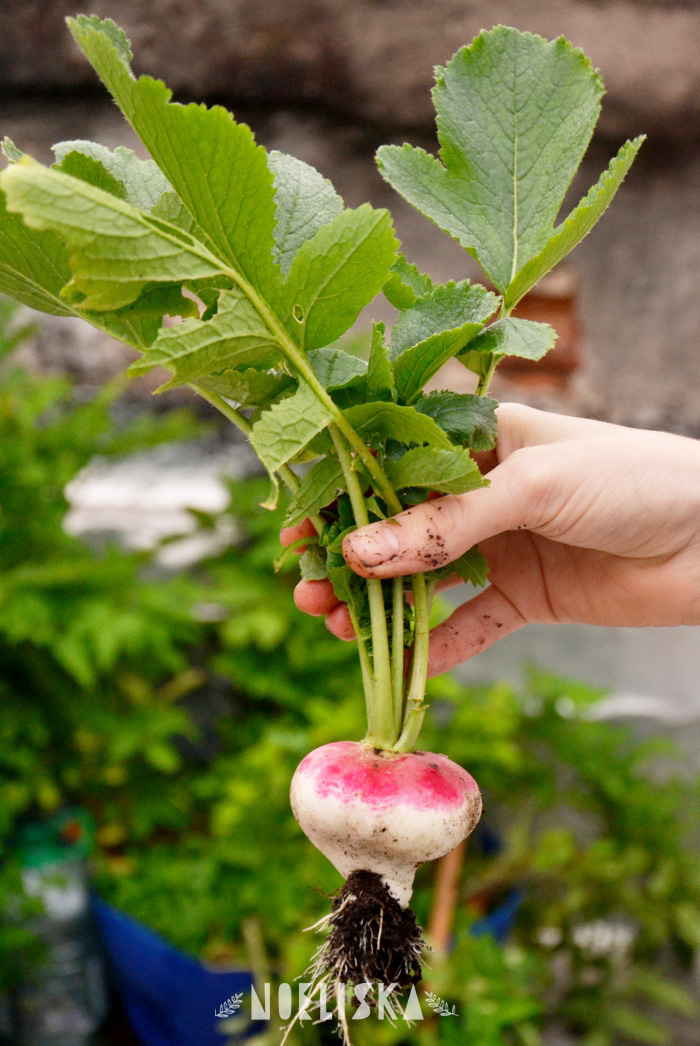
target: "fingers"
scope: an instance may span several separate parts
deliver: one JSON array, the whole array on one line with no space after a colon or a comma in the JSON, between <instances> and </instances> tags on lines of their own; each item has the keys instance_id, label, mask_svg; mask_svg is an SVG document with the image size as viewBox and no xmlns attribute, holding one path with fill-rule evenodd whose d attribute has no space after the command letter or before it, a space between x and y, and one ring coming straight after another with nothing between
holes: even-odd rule
<instances>
[{"instance_id":1,"label":"fingers","mask_svg":"<svg viewBox=\"0 0 700 1046\"><path fill-rule=\"evenodd\" d=\"M583 439L610 438L612 433L623 431L619 426L594 420L546 412L522 404L512 403L502 403L497 407L498 429L497 444L495 454L496 461L501 462L518 449L555 443L575 439ZM488 457L484 459L488 469ZM478 458L481 467L481 454Z\"/></svg>"},{"instance_id":2,"label":"fingers","mask_svg":"<svg viewBox=\"0 0 700 1046\"><path fill-rule=\"evenodd\" d=\"M296 586L294 592L294 600L298 609L312 616L322 616L327 614L337 606L339 602L334 592L331 582L326 580L300 581Z\"/></svg>"},{"instance_id":3,"label":"fingers","mask_svg":"<svg viewBox=\"0 0 700 1046\"><path fill-rule=\"evenodd\" d=\"M460 607L444 622L431 631L428 673L430 677L441 674L493 645L506 635L518 629L527 623L515 606L497 589L491 586Z\"/></svg>"},{"instance_id":4,"label":"fingers","mask_svg":"<svg viewBox=\"0 0 700 1046\"><path fill-rule=\"evenodd\" d=\"M304 537L309 537L316 534L316 530L310 520L307 518L300 524L294 527L282 528L280 532L280 542L284 548ZM302 545L294 551L301 554L305 549Z\"/></svg>"},{"instance_id":5,"label":"fingers","mask_svg":"<svg viewBox=\"0 0 700 1046\"><path fill-rule=\"evenodd\" d=\"M341 640L348 641L355 640L355 633L347 607L344 603L338 603L335 608L328 613L326 617L326 624L330 632Z\"/></svg>"},{"instance_id":6,"label":"fingers","mask_svg":"<svg viewBox=\"0 0 700 1046\"><path fill-rule=\"evenodd\" d=\"M527 471L518 466L515 455L489 473L490 485L462 495L450 495L420 504L397 515L393 521L372 524L347 535L343 543L343 553L349 566L361 576L382 578L432 570L445 565L482 540L504 531L533 525L538 515L540 493L536 479L536 467Z\"/></svg>"}]
</instances>

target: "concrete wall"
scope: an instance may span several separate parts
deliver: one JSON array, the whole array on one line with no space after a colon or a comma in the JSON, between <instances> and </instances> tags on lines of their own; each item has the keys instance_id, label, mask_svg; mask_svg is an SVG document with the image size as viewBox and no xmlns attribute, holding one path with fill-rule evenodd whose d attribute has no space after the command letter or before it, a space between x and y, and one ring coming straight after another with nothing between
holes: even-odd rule
<instances>
[{"instance_id":1,"label":"concrete wall","mask_svg":"<svg viewBox=\"0 0 700 1046\"><path fill-rule=\"evenodd\" d=\"M391 208L408 255L439 279L474 274L463 251L412 211L379 179L372 154L380 142L410 140L431 148L434 140L429 90L434 63L443 62L482 27L502 21L552 37L564 33L599 65L608 89L599 133L577 179L577 191L584 192L625 137L644 131L650 136L630 176L601 224L571 257L582 336L580 368L568 382L553 390L527 388L502 379L496 394L621 421L700 434L700 65L700 0L481 0L147 0L94 0L89 9L116 19L130 34L136 55L135 68L162 76L182 97L223 101L249 122L262 142L306 159L332 178L350 205L366 199ZM82 4L41 0L3 0L0 16L0 131L45 160L52 141L70 137L91 137L111 145L134 142L63 26L63 16L79 11ZM98 377L121 361L122 351L98 343L92 335L58 323L37 347L42 360L68 359L77 370L91 367Z\"/></svg>"}]
</instances>

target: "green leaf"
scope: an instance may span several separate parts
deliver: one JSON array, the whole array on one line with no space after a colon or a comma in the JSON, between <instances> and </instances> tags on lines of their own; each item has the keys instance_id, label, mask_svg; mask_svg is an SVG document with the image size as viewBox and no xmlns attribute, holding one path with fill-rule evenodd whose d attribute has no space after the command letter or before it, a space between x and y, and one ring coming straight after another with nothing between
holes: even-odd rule
<instances>
[{"instance_id":1,"label":"green leaf","mask_svg":"<svg viewBox=\"0 0 700 1046\"><path fill-rule=\"evenodd\" d=\"M557 264L589 233L607 208L628 172L646 136L640 136L624 144L597 182L563 222L556 229L541 251L523 265L508 288L505 299L506 308L511 308L551 269Z\"/></svg>"},{"instance_id":2,"label":"green leaf","mask_svg":"<svg viewBox=\"0 0 700 1046\"><path fill-rule=\"evenodd\" d=\"M494 355L498 357L513 356L536 361L542 358L554 345L557 337L555 330L547 324L509 317L492 324L480 333L469 343L467 357L474 356ZM460 358L468 367L473 360L467 361L460 356Z\"/></svg>"},{"instance_id":3,"label":"green leaf","mask_svg":"<svg viewBox=\"0 0 700 1046\"><path fill-rule=\"evenodd\" d=\"M198 227L194 219L176 193L167 190L160 198L151 211L152 216L163 220L173 225L182 231L191 235L202 243L206 243L206 236Z\"/></svg>"},{"instance_id":4,"label":"green leaf","mask_svg":"<svg viewBox=\"0 0 700 1046\"><path fill-rule=\"evenodd\" d=\"M338 491L344 489L343 471L337 459L331 457L322 459L305 474L298 489L290 501L284 526L294 526L300 523L306 518L332 503Z\"/></svg>"},{"instance_id":5,"label":"green leaf","mask_svg":"<svg viewBox=\"0 0 700 1046\"><path fill-rule=\"evenodd\" d=\"M566 191L583 156L598 118L603 83L585 56L562 37L552 42L502 25L480 34L470 46L460 49L444 69L437 68L434 95L442 162L417 148L385 146L377 152L381 173L394 188L475 256L494 283L503 293L521 267L542 249L549 238Z\"/></svg>"},{"instance_id":6,"label":"green leaf","mask_svg":"<svg viewBox=\"0 0 700 1046\"><path fill-rule=\"evenodd\" d=\"M481 329L484 323L495 310L497 299L481 285L472 286L466 281L438 287L419 300L414 307L402 313L392 332L391 354L395 361L394 372L397 391L401 398L409 402L419 394L424 385L453 355L462 350Z\"/></svg>"},{"instance_id":7,"label":"green leaf","mask_svg":"<svg viewBox=\"0 0 700 1046\"><path fill-rule=\"evenodd\" d=\"M97 314L93 313L82 313L78 307L75 313L112 336L138 350L143 351L153 343L161 328L165 315L187 317L199 315L196 303L183 295L180 285L171 285L166 284L144 290L134 302L114 311Z\"/></svg>"},{"instance_id":8,"label":"green leaf","mask_svg":"<svg viewBox=\"0 0 700 1046\"><path fill-rule=\"evenodd\" d=\"M340 533L328 551L327 564L327 576L332 584L336 597L353 609L356 618L361 627L362 638L371 646L371 627L368 620L368 610L367 587L365 581L347 566L342 555L342 541L345 535L355 528L350 527Z\"/></svg>"},{"instance_id":9,"label":"green leaf","mask_svg":"<svg viewBox=\"0 0 700 1046\"><path fill-rule=\"evenodd\" d=\"M181 105L170 103L172 94L163 83L146 76L135 79L129 66L130 53L123 34L117 39L113 22L82 16L67 21L74 38L167 179L220 256L271 299L276 285L281 288L281 276L273 260L275 209L273 184L264 149L257 145L248 126L236 123L230 113L218 105L210 109L198 104Z\"/></svg>"},{"instance_id":10,"label":"green leaf","mask_svg":"<svg viewBox=\"0 0 700 1046\"><path fill-rule=\"evenodd\" d=\"M263 413L260 419L253 427L251 443L268 472L272 473L292 459L299 452L332 420L332 416L318 400L308 386L302 384L294 395L286 398Z\"/></svg>"},{"instance_id":11,"label":"green leaf","mask_svg":"<svg viewBox=\"0 0 700 1046\"><path fill-rule=\"evenodd\" d=\"M127 199L127 194L124 184L113 175L100 161L79 152L69 152L64 157L61 163L54 168L97 187L121 199Z\"/></svg>"},{"instance_id":12,"label":"green leaf","mask_svg":"<svg viewBox=\"0 0 700 1046\"><path fill-rule=\"evenodd\" d=\"M407 309L412 307L418 299L429 293L434 287L429 275L421 274L415 265L407 262L403 254L399 254L398 258L392 266L388 280L382 289L389 302L399 309Z\"/></svg>"},{"instance_id":13,"label":"green leaf","mask_svg":"<svg viewBox=\"0 0 700 1046\"><path fill-rule=\"evenodd\" d=\"M275 197L277 209L277 221L274 231L274 243L273 254L283 273L287 275L296 254L303 243L312 238L319 228L335 219L344 209L343 202L330 181L309 165L294 157L277 151L271 151L268 155L268 165L274 177Z\"/></svg>"},{"instance_id":14,"label":"green leaf","mask_svg":"<svg viewBox=\"0 0 700 1046\"><path fill-rule=\"evenodd\" d=\"M325 550L323 550L317 545L309 545L300 558L300 569L302 579L306 581L324 580L328 577L326 566Z\"/></svg>"},{"instance_id":15,"label":"green leaf","mask_svg":"<svg viewBox=\"0 0 700 1046\"><path fill-rule=\"evenodd\" d=\"M472 394L461 394L447 390L432 392L419 398L414 404L416 410L433 418L441 428L455 441L477 451L487 450L494 447L497 433L497 421L495 412L498 401Z\"/></svg>"},{"instance_id":16,"label":"green leaf","mask_svg":"<svg viewBox=\"0 0 700 1046\"><path fill-rule=\"evenodd\" d=\"M348 420L363 438L392 439L404 444L427 444L440 448L451 449L451 444L447 436L432 419L416 411L413 407L384 402L375 402L348 407L343 413Z\"/></svg>"},{"instance_id":17,"label":"green leaf","mask_svg":"<svg viewBox=\"0 0 700 1046\"><path fill-rule=\"evenodd\" d=\"M50 314L66 316L74 315L74 311L61 299L61 290L71 278L68 249L63 239L54 231L30 229L18 216L7 211L5 194L0 191L0 291L28 306Z\"/></svg>"},{"instance_id":18,"label":"green leaf","mask_svg":"<svg viewBox=\"0 0 700 1046\"><path fill-rule=\"evenodd\" d=\"M127 201L136 207L150 211L166 192L172 188L154 161L139 159L132 150L122 146L113 151L100 144L84 140L70 140L56 143L53 148L57 162L66 173L77 173L65 165L70 154L79 154L98 162L125 187Z\"/></svg>"},{"instance_id":19,"label":"green leaf","mask_svg":"<svg viewBox=\"0 0 700 1046\"><path fill-rule=\"evenodd\" d=\"M359 357L353 356L339 349L329 347L325 347L309 353L308 358L314 372L325 389L331 391L356 385L364 382L367 372L367 363Z\"/></svg>"},{"instance_id":20,"label":"green leaf","mask_svg":"<svg viewBox=\"0 0 700 1046\"><path fill-rule=\"evenodd\" d=\"M425 575L430 579L436 581L447 580L455 576L461 577L464 582L472 584L474 587L483 588L486 584L489 568L485 558L477 546L474 546L461 556L442 567Z\"/></svg>"},{"instance_id":21,"label":"green leaf","mask_svg":"<svg viewBox=\"0 0 700 1046\"><path fill-rule=\"evenodd\" d=\"M190 319L180 324L162 330L156 340L141 359L132 364L129 374L141 374L158 365L166 366L174 375L164 388L172 388L231 367L254 364L261 367L273 365L281 359L280 350L271 339L269 330L249 300L237 287L221 294L218 311L210 320Z\"/></svg>"},{"instance_id":22,"label":"green leaf","mask_svg":"<svg viewBox=\"0 0 700 1046\"><path fill-rule=\"evenodd\" d=\"M11 163L19 163L24 155L22 152L9 137L5 136L0 144L0 149L7 160Z\"/></svg>"},{"instance_id":23,"label":"green leaf","mask_svg":"<svg viewBox=\"0 0 700 1046\"><path fill-rule=\"evenodd\" d=\"M345 210L329 224L321 227L311 240L305 242L298 251L291 266L285 290L287 310L293 317L287 321L287 327L300 345L308 351L331 343L348 330L364 306L369 303L382 288L395 255L396 245L391 218L387 211L374 209L367 203L355 210Z\"/></svg>"},{"instance_id":24,"label":"green leaf","mask_svg":"<svg viewBox=\"0 0 700 1046\"><path fill-rule=\"evenodd\" d=\"M79 299L80 309L107 310L117 309L136 300L147 283L169 283L219 274L219 265L205 248L172 226L153 218L112 195L78 179L30 161L9 167L0 173L0 183L6 194L8 209L21 212L26 224L33 228L51 229L65 237L71 249L70 265L75 275L71 288L85 298Z\"/></svg>"},{"instance_id":25,"label":"green leaf","mask_svg":"<svg viewBox=\"0 0 700 1046\"><path fill-rule=\"evenodd\" d=\"M425 488L447 494L458 494L487 485L477 465L466 450L455 447L449 450L430 447L418 447L407 451L399 460L386 460L384 466L388 477L395 488L414 487Z\"/></svg>"},{"instance_id":26,"label":"green leaf","mask_svg":"<svg viewBox=\"0 0 700 1046\"><path fill-rule=\"evenodd\" d=\"M631 1037L638 1042L651 1046L665 1046L672 1041L669 1032L658 1024L636 1011L626 1007L616 1007L611 1011L610 1018L613 1027L627 1037Z\"/></svg>"},{"instance_id":27,"label":"green leaf","mask_svg":"<svg viewBox=\"0 0 700 1046\"><path fill-rule=\"evenodd\" d=\"M673 1012L691 1018L698 1015L698 1004L690 992L680 985L661 976L648 969L636 969L631 978L631 985L634 990L642 992L655 1004Z\"/></svg>"},{"instance_id":28,"label":"green leaf","mask_svg":"<svg viewBox=\"0 0 700 1046\"><path fill-rule=\"evenodd\" d=\"M367 373L367 395L369 400L393 400L395 389L393 370L385 340L385 327L383 323L373 324L373 328Z\"/></svg>"},{"instance_id":29,"label":"green leaf","mask_svg":"<svg viewBox=\"0 0 700 1046\"><path fill-rule=\"evenodd\" d=\"M284 374L249 368L243 370L231 369L198 377L196 385L206 391L221 395L237 409L253 407L266 406L294 387L294 380Z\"/></svg>"}]
</instances>

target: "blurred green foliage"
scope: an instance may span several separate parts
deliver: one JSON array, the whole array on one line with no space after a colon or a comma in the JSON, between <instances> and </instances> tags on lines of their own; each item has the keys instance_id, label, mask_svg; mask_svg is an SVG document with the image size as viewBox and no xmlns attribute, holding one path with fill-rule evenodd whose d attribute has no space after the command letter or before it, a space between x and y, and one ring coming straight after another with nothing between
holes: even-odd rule
<instances>
[{"instance_id":1,"label":"blurred green foliage","mask_svg":"<svg viewBox=\"0 0 700 1046\"><path fill-rule=\"evenodd\" d=\"M102 894L185 950L217 963L237 962L285 982L295 980L318 943L302 930L324 914L340 876L302 836L289 810L288 785L297 762L311 747L340 738L362 737L364 713L354 646L333 639L320 621L298 614L291 598L296 564L272 572L282 514L263 511L265 480L231 484L230 516L238 536L235 545L203 562L190 575L154 581L148 558L112 547L94 551L64 532L65 484L96 455L112 456L197 432L197 424L182 414L121 429L109 417L116 387L84 403L63 379L30 376L5 361L0 378L0 853L0 911L18 894L11 839L18 823L70 802L89 808L98 823L97 883ZM667 1012L697 1020L695 1004L682 984L700 937L700 861L693 846L700 815L698 783L653 769L660 755L669 766L675 757L668 744L638 742L628 730L588 719L587 710L601 695L585 686L533 672L522 693L507 685L464 688L448 677L431 681L432 710L421 743L464 764L481 784L493 846L482 829L469 845L456 913L454 947L448 958L434 956L426 976L430 989L457 1008L458 1017L427 1019L412 1030L368 1020L354 1026L357 1042L435 1046L539 1046L545 1026L558 1025L585 1046L672 1042L661 1017ZM33 956L26 928L15 919L0 922L0 985L22 974ZM523 895L515 926L505 946L470 928L517 890ZM418 875L414 906L425 925L431 908L434 866ZM297 1043L327 1042L327 1028L300 1031ZM0 316L0 346L13 348L6 317ZM197 513L200 528L215 528L219 520Z\"/></svg>"}]
</instances>

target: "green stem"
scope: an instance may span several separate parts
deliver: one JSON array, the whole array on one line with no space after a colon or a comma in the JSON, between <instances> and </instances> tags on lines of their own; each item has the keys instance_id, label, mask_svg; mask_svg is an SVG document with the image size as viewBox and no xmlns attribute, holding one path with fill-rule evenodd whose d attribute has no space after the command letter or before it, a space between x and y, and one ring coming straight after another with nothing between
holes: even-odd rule
<instances>
[{"instance_id":1,"label":"green stem","mask_svg":"<svg viewBox=\"0 0 700 1046\"><path fill-rule=\"evenodd\" d=\"M476 395L482 397L486 396L497 365L501 357L492 354L486 371L479 379L476 389Z\"/></svg>"},{"instance_id":2,"label":"green stem","mask_svg":"<svg viewBox=\"0 0 700 1046\"><path fill-rule=\"evenodd\" d=\"M371 663L365 642L361 634L360 624L353 608L348 603L348 612L357 638L358 648L368 719L370 714L370 710L373 706L374 696L374 682Z\"/></svg>"},{"instance_id":3,"label":"green stem","mask_svg":"<svg viewBox=\"0 0 700 1046\"><path fill-rule=\"evenodd\" d=\"M488 393L489 387L497 366L505 356L493 353L490 354L489 363L486 372L480 377L475 391L478 396L485 397ZM505 298L502 298L499 312L495 322L508 318L512 311L513 306L506 308L505 302Z\"/></svg>"},{"instance_id":4,"label":"green stem","mask_svg":"<svg viewBox=\"0 0 700 1046\"><path fill-rule=\"evenodd\" d=\"M430 629L430 614L435 582L426 582L424 574L417 574L412 577L414 598L415 628L411 676L406 701L406 710L402 730L398 740L394 746L394 750L402 752L410 752L415 746L423 721L427 706L424 702L424 697L427 678Z\"/></svg>"},{"instance_id":5,"label":"green stem","mask_svg":"<svg viewBox=\"0 0 700 1046\"><path fill-rule=\"evenodd\" d=\"M392 636L392 684L395 734L397 738L401 732L404 709L404 667L405 659L404 636L404 581L402 576L393 579Z\"/></svg>"},{"instance_id":6,"label":"green stem","mask_svg":"<svg viewBox=\"0 0 700 1046\"><path fill-rule=\"evenodd\" d=\"M252 432L252 427L246 418L234 408L220 395L206 391L196 384L190 386L203 398L218 410L242 432L249 440ZM291 493L295 493L299 486L299 479L287 465L282 465L276 471ZM309 517L319 535L324 526L324 522L320 516L314 515Z\"/></svg>"},{"instance_id":7,"label":"green stem","mask_svg":"<svg viewBox=\"0 0 700 1046\"><path fill-rule=\"evenodd\" d=\"M366 694L368 725L367 740L377 747L390 748L396 740L397 733L394 722L391 668L386 613L381 581L368 578L367 585L373 644L373 682L372 693ZM357 526L366 526L369 522L367 509L357 474L353 468L349 450L342 436L335 426L331 424L330 433L345 479ZM359 640L359 628L353 623Z\"/></svg>"},{"instance_id":8,"label":"green stem","mask_svg":"<svg viewBox=\"0 0 700 1046\"><path fill-rule=\"evenodd\" d=\"M334 422L352 448L364 464L372 479L376 492L382 496L391 512L400 512L403 508L391 484L370 450L345 417L342 411L334 402L315 374L304 352L293 340L277 316L249 283L235 270L222 265L222 270L237 284L250 300L274 336L287 360L292 363L298 373L310 387L318 399L332 416Z\"/></svg>"}]
</instances>

